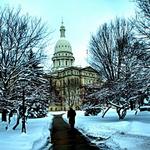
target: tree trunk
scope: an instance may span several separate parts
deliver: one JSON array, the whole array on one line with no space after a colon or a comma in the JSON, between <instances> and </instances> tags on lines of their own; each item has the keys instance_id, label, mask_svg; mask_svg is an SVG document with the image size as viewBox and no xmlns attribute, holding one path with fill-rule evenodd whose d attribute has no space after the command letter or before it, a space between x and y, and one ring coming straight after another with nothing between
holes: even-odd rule
<instances>
[{"instance_id":1,"label":"tree trunk","mask_svg":"<svg viewBox=\"0 0 150 150\"><path fill-rule=\"evenodd\" d=\"M107 112L111 107L110 105L104 112L102 116L103 119L104 117Z\"/></svg>"},{"instance_id":2,"label":"tree trunk","mask_svg":"<svg viewBox=\"0 0 150 150\"><path fill-rule=\"evenodd\" d=\"M2 112L2 121L8 122L7 121L7 113L8 113L7 109L3 109Z\"/></svg>"},{"instance_id":3,"label":"tree trunk","mask_svg":"<svg viewBox=\"0 0 150 150\"><path fill-rule=\"evenodd\" d=\"M127 109L121 108L116 108L117 113L119 117L119 119L124 119L127 113Z\"/></svg>"},{"instance_id":4,"label":"tree trunk","mask_svg":"<svg viewBox=\"0 0 150 150\"><path fill-rule=\"evenodd\" d=\"M16 124L15 125L13 128L14 131L19 124L19 122L21 117L22 116L18 115Z\"/></svg>"}]
</instances>

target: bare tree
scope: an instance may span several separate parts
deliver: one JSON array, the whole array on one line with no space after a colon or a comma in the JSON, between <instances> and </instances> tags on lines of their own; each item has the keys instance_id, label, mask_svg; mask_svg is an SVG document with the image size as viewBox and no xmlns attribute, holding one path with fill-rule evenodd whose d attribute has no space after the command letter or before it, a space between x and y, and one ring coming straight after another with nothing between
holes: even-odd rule
<instances>
[{"instance_id":1,"label":"bare tree","mask_svg":"<svg viewBox=\"0 0 150 150\"><path fill-rule=\"evenodd\" d=\"M139 62L137 59L137 54L139 54L139 51L141 47L141 45L134 36L133 33L133 27L130 22L125 20L126 19L116 19L116 21L109 24L105 24L101 26L96 36L92 36L92 38L90 44L90 58L92 67L99 71L105 81L100 90L100 93L93 95L95 99L99 99L100 103L104 103L101 101L105 101L106 103L107 108L104 114L108 111L108 109L112 107L112 106L115 107L117 112L120 119L122 119L125 117L127 109L131 108L130 107L130 98L136 95L136 91L140 89L141 88L140 84L137 79L137 74L139 71Z\"/></svg>"},{"instance_id":2,"label":"bare tree","mask_svg":"<svg viewBox=\"0 0 150 150\"><path fill-rule=\"evenodd\" d=\"M148 0L135 0L135 1L137 5L137 9L138 7L137 12L136 19L134 20L135 22L136 27L138 31L142 37L142 39L150 40L150 1Z\"/></svg>"},{"instance_id":3,"label":"bare tree","mask_svg":"<svg viewBox=\"0 0 150 150\"><path fill-rule=\"evenodd\" d=\"M138 54L138 59L140 60L144 60L143 64L145 67L149 67L150 65L150 1L148 0L135 0L136 4L137 4L137 8L136 17L133 21L135 21L132 23L134 23L137 30L137 34L136 32L138 38L141 43L143 43L143 48L142 46L141 51L139 55Z\"/></svg>"},{"instance_id":4,"label":"bare tree","mask_svg":"<svg viewBox=\"0 0 150 150\"><path fill-rule=\"evenodd\" d=\"M27 55L31 49L34 51L38 51L43 49L46 45L47 37L48 37L46 25L42 24L41 19L33 18L27 15L22 15L21 10L21 9L16 10L8 8L6 8L0 11L0 86L1 84L0 89L1 93L0 98L0 106L3 107L8 108L12 105L9 105L14 101L12 101L14 85L18 80L20 76L24 76L25 77L24 71L29 68L27 68Z\"/></svg>"},{"instance_id":5,"label":"bare tree","mask_svg":"<svg viewBox=\"0 0 150 150\"><path fill-rule=\"evenodd\" d=\"M148 97L149 93L149 63L149 54L145 51L147 44L145 44L145 38L143 38L141 42L136 36L135 31L131 23L123 19L118 19L113 23L112 21L110 25L105 24L100 28L96 36L92 36L90 46L90 50L91 64L95 69L99 71L105 81L100 90L94 94L92 94L86 98L99 99L101 105L104 101L106 104L106 109L103 115L103 117L111 107L115 107L119 117L119 119L123 119L126 115L126 112L130 107L132 111L134 108L138 108L143 105L144 99Z\"/></svg>"},{"instance_id":6,"label":"bare tree","mask_svg":"<svg viewBox=\"0 0 150 150\"><path fill-rule=\"evenodd\" d=\"M90 63L92 67L99 71L100 74L102 75L103 79L110 81L114 81L119 79L121 78L121 74L123 67L124 59L125 61L124 57L128 47L129 47L132 37L132 28L133 28L129 22L123 19L116 19L115 23L111 22L109 25L105 23L105 24L100 27L99 30L95 36L93 35L90 42L90 49L89 47L90 55L90 59L89 63Z\"/></svg>"}]
</instances>

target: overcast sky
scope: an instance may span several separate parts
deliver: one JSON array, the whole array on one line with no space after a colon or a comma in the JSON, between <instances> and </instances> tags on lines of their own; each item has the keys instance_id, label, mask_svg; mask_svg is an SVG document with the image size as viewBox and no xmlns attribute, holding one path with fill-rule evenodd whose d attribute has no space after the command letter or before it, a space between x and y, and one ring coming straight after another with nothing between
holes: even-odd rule
<instances>
[{"instance_id":1,"label":"overcast sky","mask_svg":"<svg viewBox=\"0 0 150 150\"><path fill-rule=\"evenodd\" d=\"M0 0L0 6L3 7L7 5L11 7L21 7L24 13L28 13L29 15L38 17L42 18L43 22L47 22L50 30L55 32L50 35L52 39L49 47L47 51L49 58L47 62L51 65L51 58L54 51L54 47L60 35L59 30L61 23L62 17L66 28L66 36L67 40L71 43L73 52L76 60L75 64L83 66L87 65L86 60L86 50L88 49L88 45L90 38L91 34L95 33L99 26L104 23L116 18L116 16L121 17L131 18L134 14L135 10L134 9L134 3L129 0Z\"/></svg>"}]
</instances>

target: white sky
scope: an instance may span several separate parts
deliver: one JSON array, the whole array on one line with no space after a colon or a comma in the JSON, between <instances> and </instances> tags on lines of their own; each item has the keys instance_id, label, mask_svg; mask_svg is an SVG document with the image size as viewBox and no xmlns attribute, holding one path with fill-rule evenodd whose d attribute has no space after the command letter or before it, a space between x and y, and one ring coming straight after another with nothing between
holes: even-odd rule
<instances>
[{"instance_id":1,"label":"white sky","mask_svg":"<svg viewBox=\"0 0 150 150\"><path fill-rule=\"evenodd\" d=\"M54 46L57 41L59 38L59 30L61 23L62 18L63 18L65 27L66 27L66 37L70 43L71 43L73 52L76 60L74 64L84 66L87 64L86 61L86 50L88 49L88 45L91 34L96 32L96 31L100 25L111 20L112 19L116 18L116 16L123 17L130 17L134 15L134 3L129 0L0 0L0 6L2 7L8 5L11 7L21 7L24 12L27 13L32 16L36 16L42 18L43 22L47 22L50 31L54 31L51 35L52 40L50 45L47 51L49 56L48 64L52 63L50 58L51 58L54 51Z\"/></svg>"}]
</instances>

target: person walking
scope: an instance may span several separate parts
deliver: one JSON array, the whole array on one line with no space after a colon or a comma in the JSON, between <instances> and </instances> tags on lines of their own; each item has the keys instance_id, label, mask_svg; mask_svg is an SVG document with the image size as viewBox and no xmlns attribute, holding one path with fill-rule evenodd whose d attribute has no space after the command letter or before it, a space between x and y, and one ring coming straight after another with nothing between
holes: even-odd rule
<instances>
[{"instance_id":1,"label":"person walking","mask_svg":"<svg viewBox=\"0 0 150 150\"><path fill-rule=\"evenodd\" d=\"M75 110L72 110L74 109L70 107L69 111L68 109L67 117L69 120L69 122L71 129L74 129L75 119L76 114Z\"/></svg>"}]
</instances>

